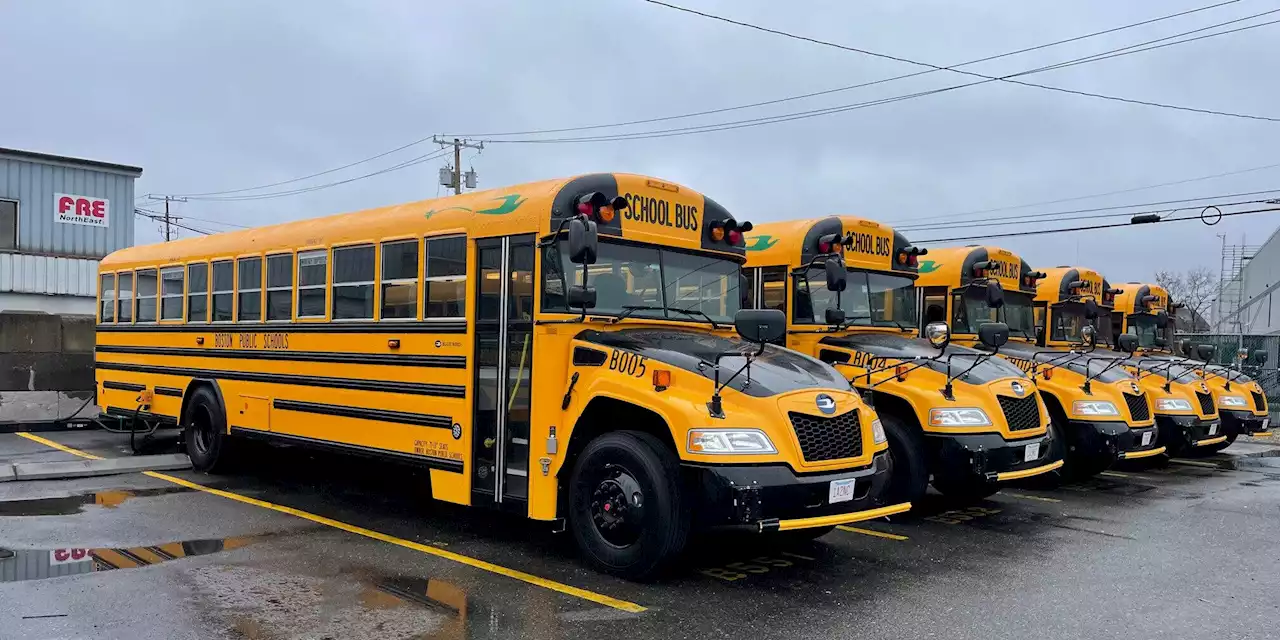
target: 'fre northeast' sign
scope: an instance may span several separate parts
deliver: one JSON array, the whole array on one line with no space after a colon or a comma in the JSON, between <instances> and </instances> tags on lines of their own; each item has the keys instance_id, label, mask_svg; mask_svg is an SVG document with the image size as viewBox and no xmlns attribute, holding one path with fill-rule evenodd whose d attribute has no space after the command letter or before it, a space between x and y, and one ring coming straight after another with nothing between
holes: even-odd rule
<instances>
[{"instance_id":1,"label":"'fre northeast' sign","mask_svg":"<svg viewBox=\"0 0 1280 640\"><path fill-rule=\"evenodd\" d=\"M70 194L54 193L54 201L56 220L61 223L75 224L99 227L109 227L109 200Z\"/></svg>"}]
</instances>

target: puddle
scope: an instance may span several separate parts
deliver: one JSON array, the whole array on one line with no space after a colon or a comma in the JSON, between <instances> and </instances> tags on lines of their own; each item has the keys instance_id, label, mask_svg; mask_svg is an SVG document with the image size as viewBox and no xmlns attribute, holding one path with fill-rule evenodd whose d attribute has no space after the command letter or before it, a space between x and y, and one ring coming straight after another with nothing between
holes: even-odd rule
<instances>
[{"instance_id":1,"label":"puddle","mask_svg":"<svg viewBox=\"0 0 1280 640\"><path fill-rule=\"evenodd\" d=\"M129 548L66 548L29 550L0 548L0 582L34 580L112 570L138 568L186 557L212 554L249 545L257 541L261 536L245 536L222 539L195 540Z\"/></svg>"},{"instance_id":2,"label":"puddle","mask_svg":"<svg viewBox=\"0 0 1280 640\"><path fill-rule=\"evenodd\" d=\"M153 496L193 491L187 487L174 486L148 489L122 490L108 490L70 496L24 500L0 501L0 516L34 516L69 515L82 512L87 505L95 505L109 509L114 508L132 498Z\"/></svg>"}]
</instances>

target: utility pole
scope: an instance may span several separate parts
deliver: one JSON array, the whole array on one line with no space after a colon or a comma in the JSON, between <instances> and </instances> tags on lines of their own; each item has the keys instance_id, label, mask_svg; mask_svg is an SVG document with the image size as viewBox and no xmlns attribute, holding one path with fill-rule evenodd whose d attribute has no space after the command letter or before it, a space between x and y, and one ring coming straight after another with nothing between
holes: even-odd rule
<instances>
[{"instance_id":1,"label":"utility pole","mask_svg":"<svg viewBox=\"0 0 1280 640\"><path fill-rule=\"evenodd\" d=\"M170 215L170 202L174 201L183 202L187 202L187 198L171 196L167 195L163 196L158 196L148 193L147 198L151 200L164 201L165 207L163 217L161 221L164 225L163 230L164 241L168 242L173 239L174 234L171 226L181 218Z\"/></svg>"},{"instance_id":2,"label":"utility pole","mask_svg":"<svg viewBox=\"0 0 1280 640\"><path fill-rule=\"evenodd\" d=\"M445 171L441 171L441 185L453 188L455 195L462 194L463 176L460 165L461 161L461 151L463 147L479 150L483 150L483 142L471 142L465 139L455 138L449 141L439 136L433 136L433 142L443 146L452 146L454 154L453 168L446 177ZM473 189L476 185L476 176L474 171L468 171L466 177L466 186Z\"/></svg>"}]
</instances>

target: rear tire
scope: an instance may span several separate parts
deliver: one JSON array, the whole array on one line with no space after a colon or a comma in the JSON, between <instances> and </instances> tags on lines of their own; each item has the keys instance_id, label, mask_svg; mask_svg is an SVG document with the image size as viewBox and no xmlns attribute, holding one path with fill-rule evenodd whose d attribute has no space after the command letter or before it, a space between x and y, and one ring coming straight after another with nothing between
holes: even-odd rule
<instances>
[{"instance_id":1,"label":"rear tire","mask_svg":"<svg viewBox=\"0 0 1280 640\"><path fill-rule=\"evenodd\" d=\"M688 539L692 517L681 480L681 474L677 457L656 438L643 432L622 431L607 433L589 442L576 460L570 478L569 524L579 548L587 560L600 570L629 579L644 579L659 574L671 564L683 550Z\"/></svg>"},{"instance_id":2,"label":"rear tire","mask_svg":"<svg viewBox=\"0 0 1280 640\"><path fill-rule=\"evenodd\" d=\"M230 447L225 410L217 395L207 386L198 386L194 390L183 419L185 444L187 453L195 470L212 473L225 470L228 466L228 455Z\"/></svg>"},{"instance_id":3,"label":"rear tire","mask_svg":"<svg viewBox=\"0 0 1280 640\"><path fill-rule=\"evenodd\" d=\"M917 503L926 493L929 481L928 459L923 436L917 429L900 418L887 413L881 413L879 416L887 437L891 459L891 476L882 498L883 503L891 505L906 502Z\"/></svg>"}]
</instances>

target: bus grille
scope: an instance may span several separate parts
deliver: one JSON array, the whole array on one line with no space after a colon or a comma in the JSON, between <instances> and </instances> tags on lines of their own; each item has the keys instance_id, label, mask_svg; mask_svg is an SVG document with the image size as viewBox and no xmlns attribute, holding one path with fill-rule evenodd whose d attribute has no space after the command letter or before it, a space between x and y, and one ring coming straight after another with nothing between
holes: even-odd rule
<instances>
[{"instance_id":1,"label":"bus grille","mask_svg":"<svg viewBox=\"0 0 1280 640\"><path fill-rule=\"evenodd\" d=\"M1140 422L1150 419L1150 414L1145 393L1144 394L1136 395L1123 394L1127 404L1133 421Z\"/></svg>"},{"instance_id":2,"label":"bus grille","mask_svg":"<svg viewBox=\"0 0 1280 640\"><path fill-rule=\"evenodd\" d=\"M1009 430L1014 431L1039 428L1041 426L1039 406L1034 393L1023 398L1017 398L1006 396L996 396L1007 421Z\"/></svg>"},{"instance_id":3,"label":"bus grille","mask_svg":"<svg viewBox=\"0 0 1280 640\"><path fill-rule=\"evenodd\" d=\"M852 410L838 416L828 418L790 412L789 417L800 444L802 453L806 462L812 462L857 457L862 454L862 435L858 410Z\"/></svg>"},{"instance_id":4,"label":"bus grille","mask_svg":"<svg viewBox=\"0 0 1280 640\"><path fill-rule=\"evenodd\" d=\"M1266 411L1267 409L1266 397L1261 393L1255 392L1251 392L1255 406L1258 411Z\"/></svg>"},{"instance_id":5,"label":"bus grille","mask_svg":"<svg viewBox=\"0 0 1280 640\"><path fill-rule=\"evenodd\" d=\"M1200 405L1201 413L1207 416L1216 414L1216 408L1211 394L1197 392L1197 397Z\"/></svg>"}]
</instances>

